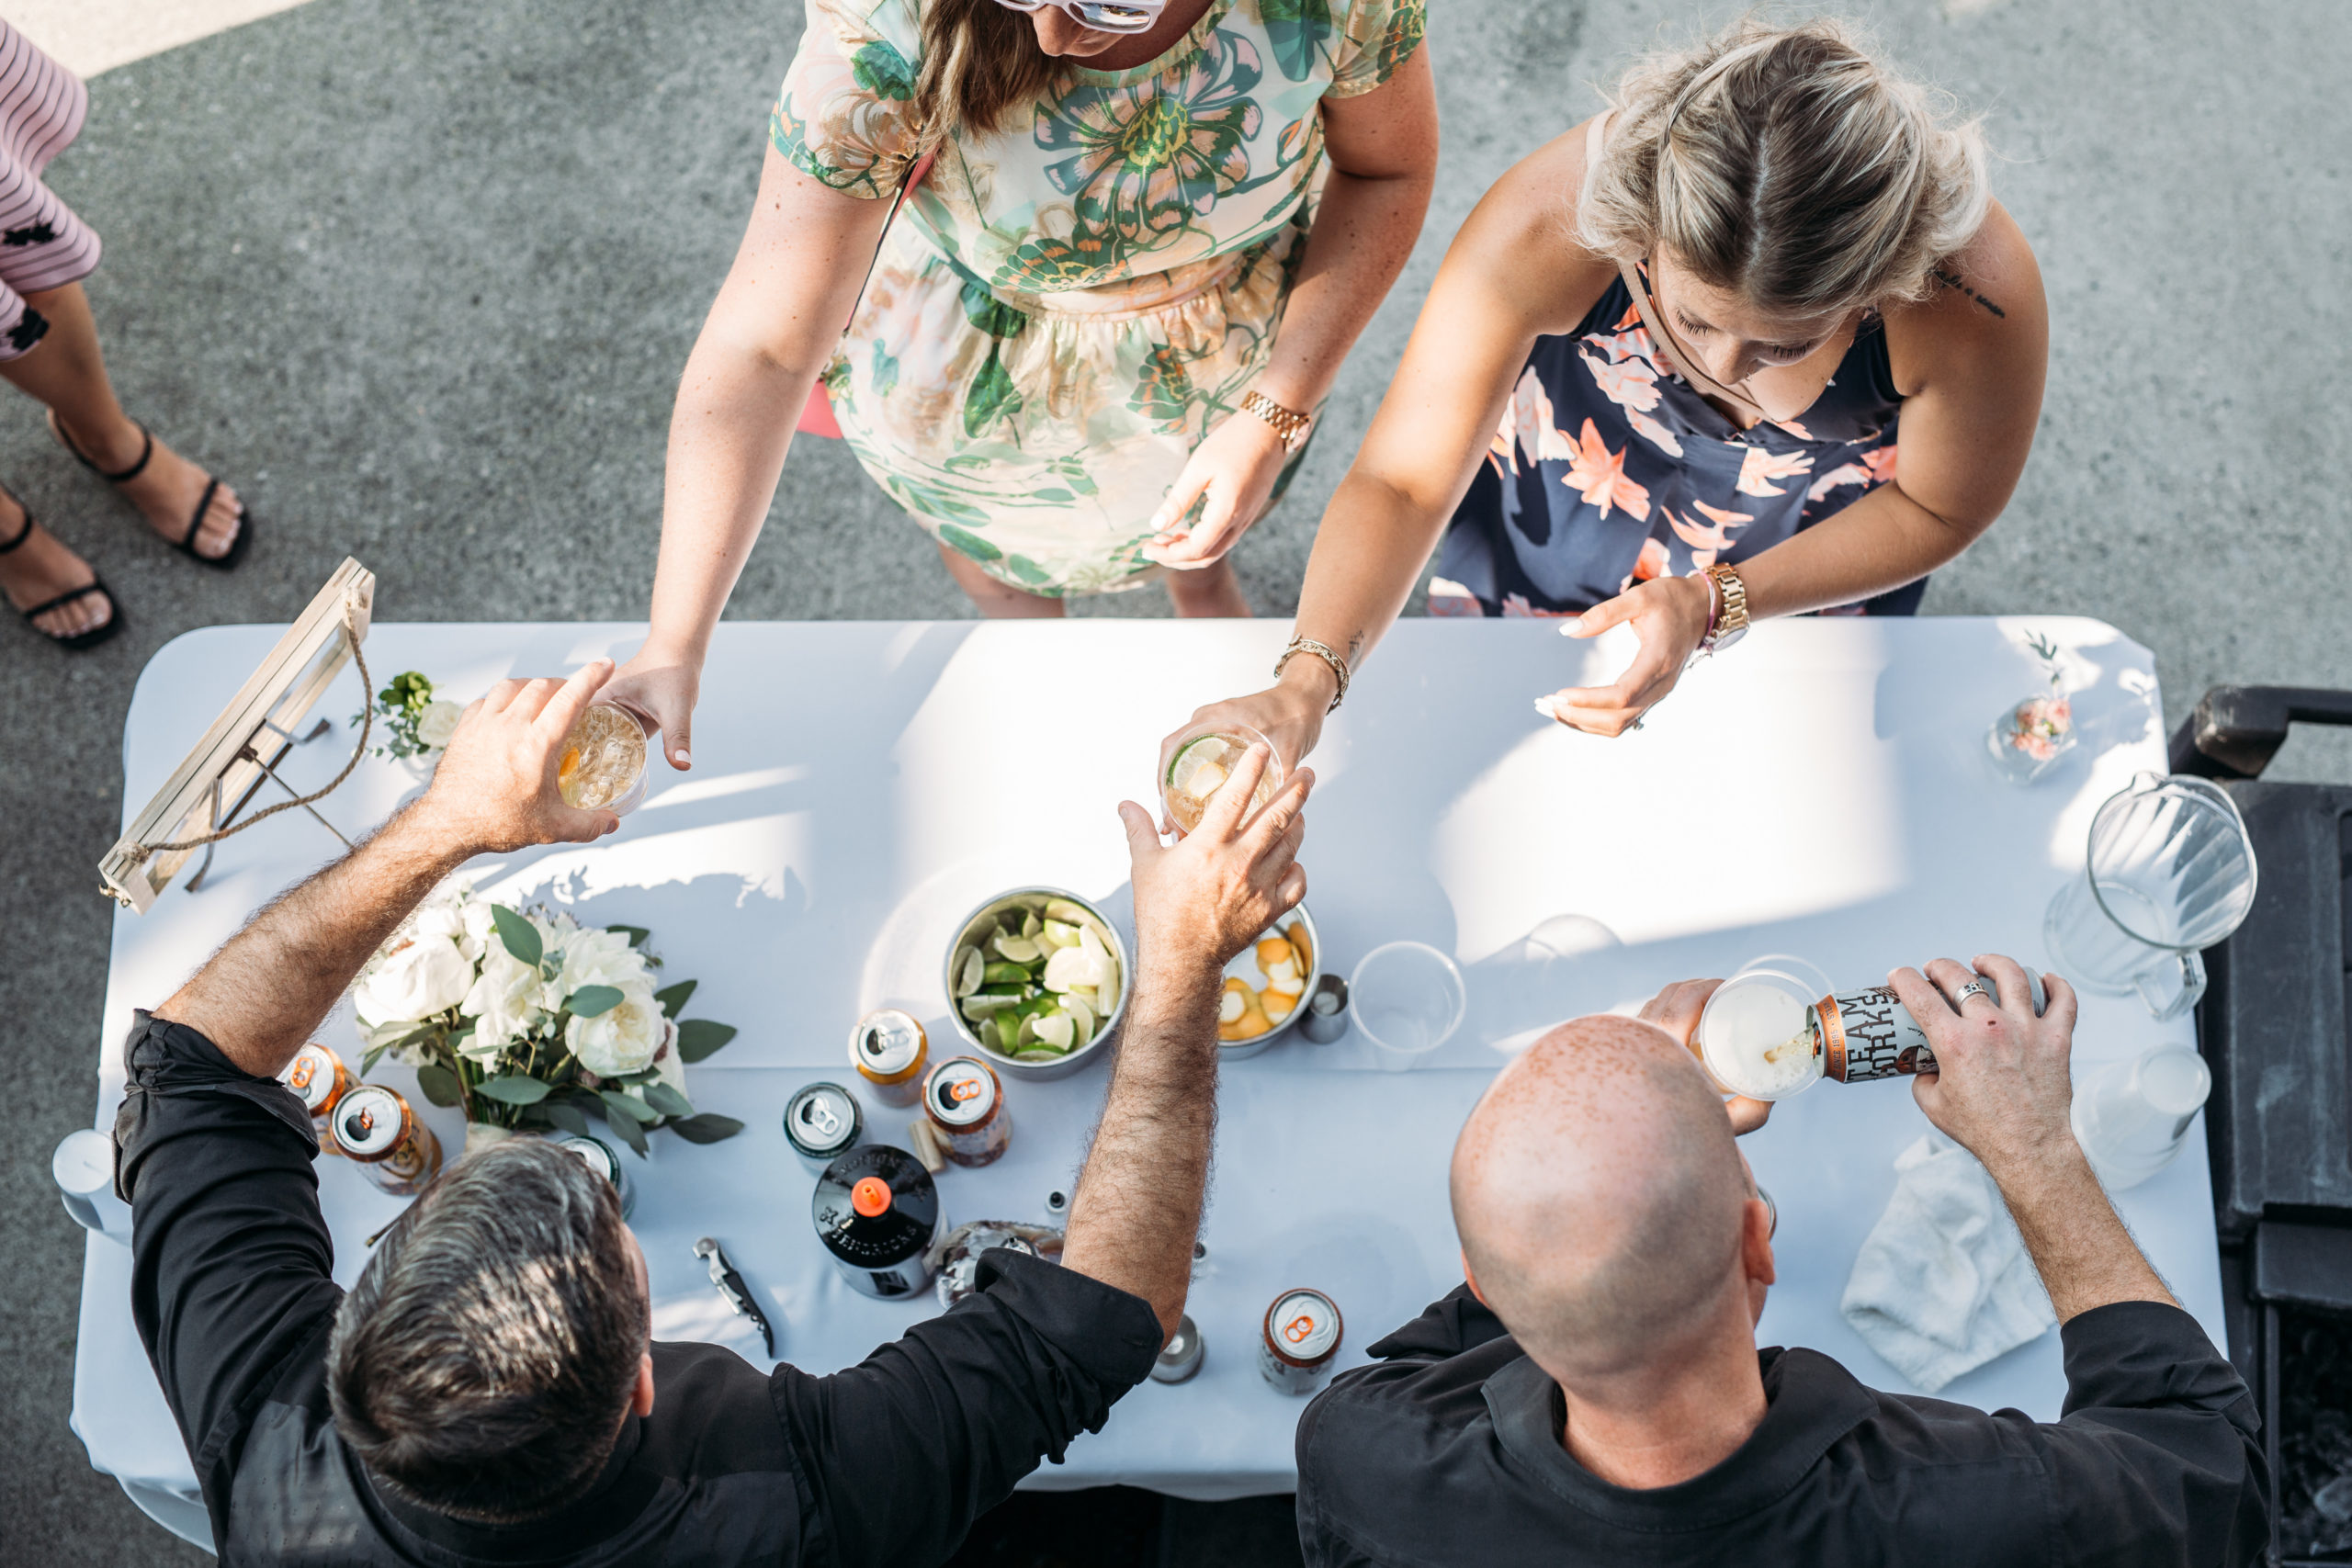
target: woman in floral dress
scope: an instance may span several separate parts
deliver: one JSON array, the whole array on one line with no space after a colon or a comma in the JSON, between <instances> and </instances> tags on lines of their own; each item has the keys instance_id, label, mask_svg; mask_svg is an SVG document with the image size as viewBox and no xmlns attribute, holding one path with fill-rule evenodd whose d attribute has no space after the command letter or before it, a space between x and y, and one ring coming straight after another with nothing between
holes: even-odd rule
<instances>
[{"instance_id":1,"label":"woman in floral dress","mask_svg":"<svg viewBox=\"0 0 2352 1568\"><path fill-rule=\"evenodd\" d=\"M1411 252L1432 183L1437 130L1419 0L1055 0L1032 11L1009 0L808 0L807 28L771 121L771 146L752 224L687 367L672 426L663 531L649 641L614 689L662 724L673 765L683 766L702 652L773 498L795 419L820 371L833 415L862 465L936 541L949 570L987 615L1059 615L1063 597L1136 587L1164 574L1180 615L1248 615L1226 552L1280 493L1340 364Z\"/></svg>"},{"instance_id":2,"label":"woman in floral dress","mask_svg":"<svg viewBox=\"0 0 2352 1568\"><path fill-rule=\"evenodd\" d=\"M1398 614L1442 535L1429 601L1430 614L1563 615L1577 637L1631 624L1640 649L1619 681L1537 698L1546 716L1590 734L1621 735L1670 692L1693 656L1729 649L1752 618L1818 612L1911 614L1927 579L1996 521L2020 475L2035 433L2046 365L2047 315L2032 250L1990 194L1980 135L1824 20L1781 30L1750 21L1689 51L1641 62L1617 87L1611 110L1532 152L1491 188L1454 242L1355 467L1331 499L1311 558L1295 630L1307 646L1270 690L1202 712L1257 726L1293 763L1313 747L1341 681Z\"/></svg>"}]
</instances>

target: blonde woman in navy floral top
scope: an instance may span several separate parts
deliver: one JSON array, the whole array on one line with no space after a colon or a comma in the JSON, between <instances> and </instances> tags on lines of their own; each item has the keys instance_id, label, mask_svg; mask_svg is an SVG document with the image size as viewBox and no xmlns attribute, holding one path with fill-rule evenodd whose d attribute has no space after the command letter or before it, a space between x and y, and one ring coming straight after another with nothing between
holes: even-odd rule
<instances>
[{"instance_id":1,"label":"blonde woman in navy floral top","mask_svg":"<svg viewBox=\"0 0 2352 1568\"><path fill-rule=\"evenodd\" d=\"M1631 624L1641 649L1614 685L1557 691L1537 704L1562 724L1603 736L1622 734L1669 693L1693 654L1729 644L1743 595L1747 617L1836 611L1910 614L1930 571L1957 556L2001 513L2024 466L2036 425L2046 363L2046 308L2031 249L1990 195L1979 134L1824 21L1783 30L1747 22L1688 52L1645 62L1621 82L1609 112L1538 149L1489 191L1453 244L1380 414L1322 521L1295 628L1353 667L1393 621L1444 535L1429 600L1431 614L1572 615L1574 637ZM1294 763L1314 746L1339 678L1322 657L1292 657L1275 688L1202 712L1256 725Z\"/></svg>"},{"instance_id":2,"label":"blonde woman in navy floral top","mask_svg":"<svg viewBox=\"0 0 2352 1568\"><path fill-rule=\"evenodd\" d=\"M820 371L842 433L866 470L934 540L948 569L986 615L1060 615L1063 598L1167 581L1180 615L1248 615L1226 552L1280 493L1339 366L1411 252L1433 179L1437 123L1417 0L808 0L808 24L772 120L766 171L752 228L687 367L673 425L662 541L649 642L614 689L662 722L673 764L682 766L702 652L773 498L792 425ZM884 238L885 218L902 187L907 204Z\"/></svg>"}]
</instances>

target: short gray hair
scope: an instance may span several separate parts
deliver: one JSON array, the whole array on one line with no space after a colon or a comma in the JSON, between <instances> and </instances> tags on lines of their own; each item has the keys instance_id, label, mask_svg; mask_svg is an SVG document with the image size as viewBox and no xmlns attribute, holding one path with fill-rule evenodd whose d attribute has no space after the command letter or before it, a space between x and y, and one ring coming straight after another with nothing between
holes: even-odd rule
<instances>
[{"instance_id":1,"label":"short gray hair","mask_svg":"<svg viewBox=\"0 0 2352 1568\"><path fill-rule=\"evenodd\" d=\"M1734 291L1762 310L1812 317L1926 295L1936 265L1969 243L1992 203L1980 122L1955 119L1945 98L1906 79L1871 54L1847 25L1825 18L1779 29L1750 17L1687 51L1647 57L1624 74L1609 100L1616 115L1578 210L1577 237L1589 249L1629 265L1662 249L1711 286Z\"/></svg>"},{"instance_id":2,"label":"short gray hair","mask_svg":"<svg viewBox=\"0 0 2352 1568\"><path fill-rule=\"evenodd\" d=\"M481 1523L540 1517L585 1493L609 1454L630 1399L650 1334L649 1305L636 1274L616 1197L611 1187L579 1161L536 1139L516 1139L462 1160L443 1173L386 1236L337 1314L329 1348L329 1389L338 1431L379 1479L430 1509Z\"/></svg>"}]
</instances>

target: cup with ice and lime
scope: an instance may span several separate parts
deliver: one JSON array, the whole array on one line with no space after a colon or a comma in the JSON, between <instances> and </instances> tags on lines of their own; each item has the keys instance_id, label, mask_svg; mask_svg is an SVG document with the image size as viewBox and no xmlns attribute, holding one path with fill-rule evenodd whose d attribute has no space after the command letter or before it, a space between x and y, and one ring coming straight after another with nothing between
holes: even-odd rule
<instances>
[{"instance_id":1,"label":"cup with ice and lime","mask_svg":"<svg viewBox=\"0 0 2352 1568\"><path fill-rule=\"evenodd\" d=\"M1253 815L1271 801L1283 785L1286 775L1278 753L1265 737L1249 727L1231 723L1201 724L1180 734L1168 748L1160 775L1160 795L1168 819L1185 834L1197 829L1210 801L1239 768L1250 746L1263 746L1268 753L1264 771L1250 800L1247 815Z\"/></svg>"}]
</instances>

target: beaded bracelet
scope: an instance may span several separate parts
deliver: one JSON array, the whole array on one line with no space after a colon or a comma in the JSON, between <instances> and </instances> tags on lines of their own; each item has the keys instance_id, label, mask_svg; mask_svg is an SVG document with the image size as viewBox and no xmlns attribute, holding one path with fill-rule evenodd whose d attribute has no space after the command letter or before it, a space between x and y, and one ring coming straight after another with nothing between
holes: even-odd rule
<instances>
[{"instance_id":1,"label":"beaded bracelet","mask_svg":"<svg viewBox=\"0 0 2352 1568\"><path fill-rule=\"evenodd\" d=\"M1326 711L1327 715L1337 710L1345 697L1350 681L1350 672L1346 662L1329 646L1316 639L1295 636L1279 658L1273 671L1275 679L1279 682L1289 660L1300 651L1311 653L1325 662L1333 672L1337 684L1335 693Z\"/></svg>"}]
</instances>

